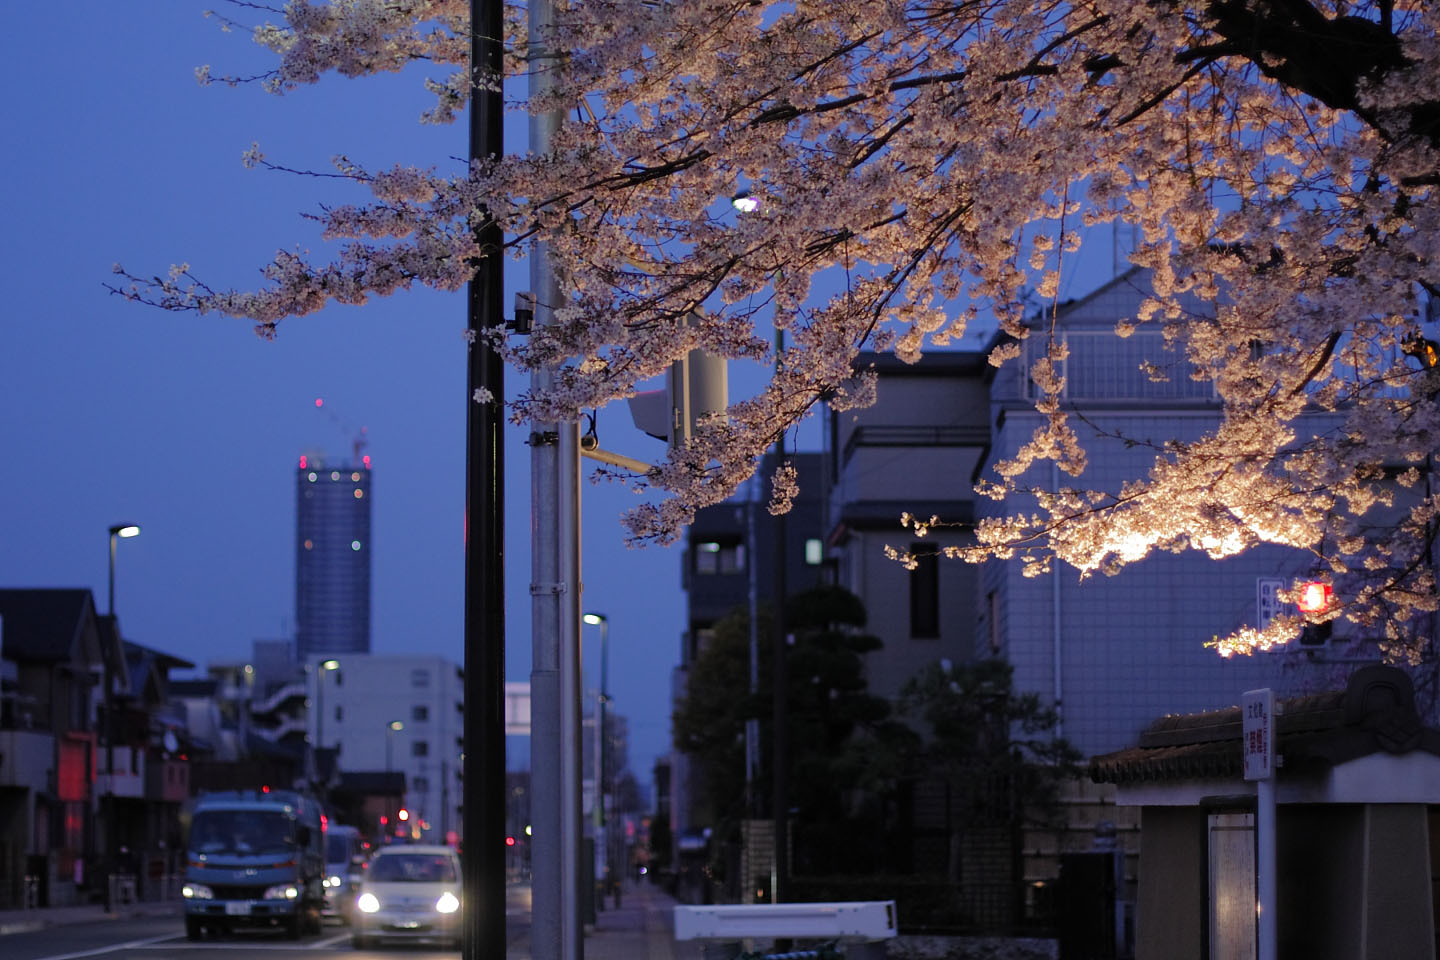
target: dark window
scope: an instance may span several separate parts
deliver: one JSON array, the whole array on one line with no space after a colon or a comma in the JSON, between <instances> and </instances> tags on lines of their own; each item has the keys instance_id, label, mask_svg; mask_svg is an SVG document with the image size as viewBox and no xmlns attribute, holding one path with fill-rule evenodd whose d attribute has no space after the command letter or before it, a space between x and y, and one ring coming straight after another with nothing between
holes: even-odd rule
<instances>
[{"instance_id":1,"label":"dark window","mask_svg":"<svg viewBox=\"0 0 1440 960\"><path fill-rule=\"evenodd\" d=\"M931 638L939 636L939 559L928 544L911 544L911 552L916 561L916 566L910 572L910 636L918 638Z\"/></svg>"},{"instance_id":2,"label":"dark window","mask_svg":"<svg viewBox=\"0 0 1440 960\"><path fill-rule=\"evenodd\" d=\"M412 720L417 721L428 721L429 717L428 706L424 705L416 705L412 707Z\"/></svg>"},{"instance_id":3,"label":"dark window","mask_svg":"<svg viewBox=\"0 0 1440 960\"><path fill-rule=\"evenodd\" d=\"M337 705L334 712L334 718L336 722L343 721L343 706Z\"/></svg>"},{"instance_id":4,"label":"dark window","mask_svg":"<svg viewBox=\"0 0 1440 960\"><path fill-rule=\"evenodd\" d=\"M694 570L697 575L732 574L743 572L745 568L745 554L744 545L737 541L723 541L709 540L697 542L694 547Z\"/></svg>"},{"instance_id":5,"label":"dark window","mask_svg":"<svg viewBox=\"0 0 1440 960\"><path fill-rule=\"evenodd\" d=\"M423 757L428 756L428 741L414 741L412 744L412 756L419 757Z\"/></svg>"},{"instance_id":6,"label":"dark window","mask_svg":"<svg viewBox=\"0 0 1440 960\"><path fill-rule=\"evenodd\" d=\"M420 793L429 793L429 788L428 778L422 777L415 777L412 782L413 789Z\"/></svg>"}]
</instances>

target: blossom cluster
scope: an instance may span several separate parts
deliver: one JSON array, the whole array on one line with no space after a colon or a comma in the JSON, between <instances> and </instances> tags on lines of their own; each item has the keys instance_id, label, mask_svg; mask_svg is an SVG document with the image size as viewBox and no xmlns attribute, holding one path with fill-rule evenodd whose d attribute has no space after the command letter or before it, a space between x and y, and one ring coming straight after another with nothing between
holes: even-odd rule
<instances>
[{"instance_id":1,"label":"blossom cluster","mask_svg":"<svg viewBox=\"0 0 1440 960\"><path fill-rule=\"evenodd\" d=\"M1219 557L1265 542L1307 549L1334 580L1344 616L1382 627L1394 656L1418 656L1434 611L1440 375L1425 362L1426 309L1440 291L1440 5L1414 0L1233 0L1090 0L1084 4L903 0L587 0L562 6L547 46L561 51L548 92L526 109L566 111L547 154L510 154L443 175L430 169L350 170L369 198L317 214L324 237L348 241L330 264L282 251L258 291L211 290L185 270L121 287L127 295L168 307L247 318L272 337L283 319L419 284L456 290L481 258L476 227L496 223L515 252L543 240L563 282L554 322L526 338L494 330L494 342L517 367L555 366L550 385L512 406L516 421L567 419L626 396L691 349L774 363L775 376L759 395L738 402L636 485L665 494L627 516L634 541L669 541L700 507L733 494L768 446L819 403L853 407L874 395L851 366L861 348L889 348L908 361L956 341L976 317L993 318L1005 335L991 362L1022 363L1019 340L1042 336L1048 345L1030 369L1043 426L982 488L997 499L1034 492L1036 511L981 523L964 559L1020 556L1037 573L1061 560L1085 572L1110 573L1153 551L1198 549ZM1223 400L1223 421L1207 438L1157 449L1152 469L1115 492L1085 489L1086 458L1064 400L1063 341L1030 320L1036 296L1053 312L1060 285L1092 231L1117 222L1136 232L1132 262L1152 272L1155 293L1136 317L1117 318L1117 335L1153 326ZM467 4L461 0L290 0L284 21L254 34L279 60L266 85L281 92L332 71L345 76L390 71L423 59L459 71L427 82L439 99L427 119L449 121L469 97ZM528 45L516 6L507 20L506 72L526 71ZM1031 491L1026 472L1047 459L1078 480L1073 488ZM1276 635L1245 631L1221 644L1226 651L1268 646ZM780 506L793 495L793 477L776 478ZM1317 410L1328 418L1320 431L1296 427ZM770 347L776 328L788 338L779 357Z\"/></svg>"}]
</instances>

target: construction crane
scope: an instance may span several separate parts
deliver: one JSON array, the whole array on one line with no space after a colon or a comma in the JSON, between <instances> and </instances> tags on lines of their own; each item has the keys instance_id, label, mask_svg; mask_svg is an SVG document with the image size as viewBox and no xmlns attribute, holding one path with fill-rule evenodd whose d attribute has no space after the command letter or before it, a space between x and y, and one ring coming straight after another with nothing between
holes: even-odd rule
<instances>
[{"instance_id":1,"label":"construction crane","mask_svg":"<svg viewBox=\"0 0 1440 960\"><path fill-rule=\"evenodd\" d=\"M314 402L315 407L322 412L341 430L351 438L352 451L353 457L352 464L360 463L368 470L370 466L370 457L363 452L368 444L368 428L362 425L357 432L325 405L324 399L317 397Z\"/></svg>"}]
</instances>

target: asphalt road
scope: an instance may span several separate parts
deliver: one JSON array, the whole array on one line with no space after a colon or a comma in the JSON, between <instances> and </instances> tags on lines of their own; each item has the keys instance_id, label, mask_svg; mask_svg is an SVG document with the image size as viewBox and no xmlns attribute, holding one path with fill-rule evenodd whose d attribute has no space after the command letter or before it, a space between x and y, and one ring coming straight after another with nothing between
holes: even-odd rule
<instances>
[{"instance_id":1,"label":"asphalt road","mask_svg":"<svg viewBox=\"0 0 1440 960\"><path fill-rule=\"evenodd\" d=\"M348 960L455 960L459 953L439 949L436 945L420 944L353 950L348 927L328 922L322 934L291 942L279 933L241 932L227 937L193 942L186 940L182 918L178 912L174 916L121 919L46 928L35 932L10 934L0 940L0 954L6 960L84 960L91 957L101 960L240 960L245 956L261 956L269 960L320 960L332 957ZM528 953L530 916L528 887L507 889L507 953Z\"/></svg>"}]
</instances>

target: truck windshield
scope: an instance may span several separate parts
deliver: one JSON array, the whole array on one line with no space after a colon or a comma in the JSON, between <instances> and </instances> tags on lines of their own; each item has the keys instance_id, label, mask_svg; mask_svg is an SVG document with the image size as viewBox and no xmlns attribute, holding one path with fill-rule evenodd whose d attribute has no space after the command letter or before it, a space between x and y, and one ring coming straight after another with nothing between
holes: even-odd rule
<instances>
[{"instance_id":1,"label":"truck windshield","mask_svg":"<svg viewBox=\"0 0 1440 960\"><path fill-rule=\"evenodd\" d=\"M293 822L282 813L259 810L213 810L196 813L191 828L189 850L203 854L226 853L238 854L287 853L293 845Z\"/></svg>"}]
</instances>

